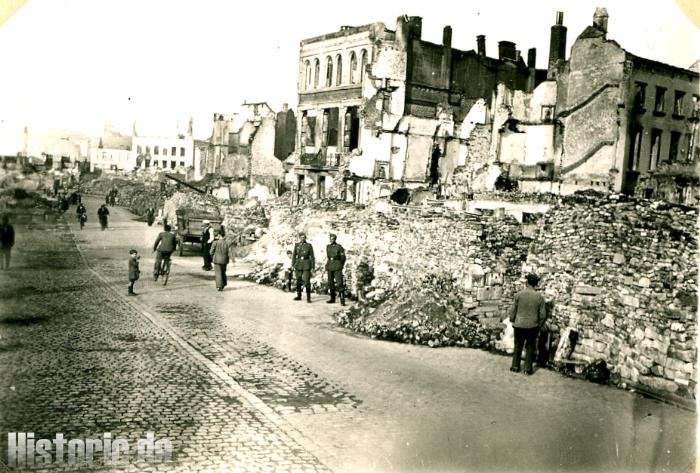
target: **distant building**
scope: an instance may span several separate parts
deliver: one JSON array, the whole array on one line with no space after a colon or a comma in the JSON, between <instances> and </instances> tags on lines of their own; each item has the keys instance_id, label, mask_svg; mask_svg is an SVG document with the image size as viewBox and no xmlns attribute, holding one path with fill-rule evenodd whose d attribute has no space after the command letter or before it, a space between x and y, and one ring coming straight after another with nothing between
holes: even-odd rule
<instances>
[{"instance_id":1,"label":"distant building","mask_svg":"<svg viewBox=\"0 0 700 473\"><path fill-rule=\"evenodd\" d=\"M505 41L499 43L498 59L486 56L484 35L477 36L477 50L464 51L452 48L452 28L445 26L441 45L422 40L422 18L403 16L398 18L395 30L389 30L382 22L356 27L343 26L339 31L301 41L299 64L296 164L296 190L316 197L333 196L360 203L388 194L398 187L439 186L466 160L468 138L475 126L486 122L498 83L504 83L511 90L530 91L545 78L547 71L535 69L535 49L530 50L526 64L513 42Z\"/></svg>"},{"instance_id":2,"label":"distant building","mask_svg":"<svg viewBox=\"0 0 700 473\"><path fill-rule=\"evenodd\" d=\"M154 168L158 170L176 171L186 173L188 169L195 169L199 166L195 161L195 144L192 135L192 120L190 120L187 132L168 137L152 136L141 136L134 134L132 142L132 151L135 167L142 169Z\"/></svg>"},{"instance_id":3,"label":"distant building","mask_svg":"<svg viewBox=\"0 0 700 473\"><path fill-rule=\"evenodd\" d=\"M95 169L129 171L133 169L135 164L131 151L132 141L132 137L123 135L112 128L108 121L105 124L102 135L99 139L96 147L92 147L90 151L90 172L94 171Z\"/></svg>"}]
</instances>

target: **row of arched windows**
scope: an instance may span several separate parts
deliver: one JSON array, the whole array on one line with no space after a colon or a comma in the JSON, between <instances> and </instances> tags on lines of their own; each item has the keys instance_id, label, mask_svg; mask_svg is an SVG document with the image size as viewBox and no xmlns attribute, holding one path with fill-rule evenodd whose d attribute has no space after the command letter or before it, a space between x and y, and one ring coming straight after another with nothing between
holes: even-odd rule
<instances>
[{"instance_id":1,"label":"row of arched windows","mask_svg":"<svg viewBox=\"0 0 700 473\"><path fill-rule=\"evenodd\" d=\"M309 59L304 62L303 90L310 90L342 85L346 83L353 84L357 84L361 82L368 60L368 54L366 50L362 49L359 55L359 63L358 56L355 51L351 51L348 58L349 66L348 77L343 77L343 59L341 54L337 54L334 60L330 55L326 57L323 63L323 77L322 75L321 62L319 58L314 59L312 63Z\"/></svg>"}]
</instances>

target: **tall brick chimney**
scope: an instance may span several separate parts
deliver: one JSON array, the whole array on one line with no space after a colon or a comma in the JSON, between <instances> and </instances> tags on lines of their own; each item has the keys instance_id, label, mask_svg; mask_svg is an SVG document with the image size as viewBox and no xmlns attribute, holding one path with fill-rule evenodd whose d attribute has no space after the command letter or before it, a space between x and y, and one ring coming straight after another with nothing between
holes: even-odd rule
<instances>
[{"instance_id":1,"label":"tall brick chimney","mask_svg":"<svg viewBox=\"0 0 700 473\"><path fill-rule=\"evenodd\" d=\"M451 82L452 49L451 45L452 43L452 27L448 25L443 28L443 52L442 65L444 81L444 86L449 89Z\"/></svg>"},{"instance_id":2,"label":"tall brick chimney","mask_svg":"<svg viewBox=\"0 0 700 473\"><path fill-rule=\"evenodd\" d=\"M478 35L477 38L477 52L479 56L486 56L486 52L485 35Z\"/></svg>"},{"instance_id":3,"label":"tall brick chimney","mask_svg":"<svg viewBox=\"0 0 700 473\"><path fill-rule=\"evenodd\" d=\"M566 41L567 29L563 24L563 12L556 12L556 23L551 27L550 40L550 45L548 67L548 78L552 77L555 70L557 62L561 60L565 60L566 54Z\"/></svg>"},{"instance_id":4,"label":"tall brick chimney","mask_svg":"<svg viewBox=\"0 0 700 473\"><path fill-rule=\"evenodd\" d=\"M536 66L536 48L530 48L528 51L527 62L527 66L530 68L535 68Z\"/></svg>"}]
</instances>

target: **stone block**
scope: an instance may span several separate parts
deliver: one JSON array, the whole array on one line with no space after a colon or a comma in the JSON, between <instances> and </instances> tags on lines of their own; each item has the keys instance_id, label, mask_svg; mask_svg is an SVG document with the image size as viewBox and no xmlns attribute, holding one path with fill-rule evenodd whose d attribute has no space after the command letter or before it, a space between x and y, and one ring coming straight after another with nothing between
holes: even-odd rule
<instances>
[{"instance_id":1,"label":"stone block","mask_svg":"<svg viewBox=\"0 0 700 473\"><path fill-rule=\"evenodd\" d=\"M635 297L630 295L626 295L624 296L623 297L623 301L622 301L625 306L637 308L641 306L640 305L639 300Z\"/></svg>"},{"instance_id":2,"label":"stone block","mask_svg":"<svg viewBox=\"0 0 700 473\"><path fill-rule=\"evenodd\" d=\"M591 295L598 295L602 294L603 290L602 288L592 286L584 285L577 285L574 289L574 294Z\"/></svg>"},{"instance_id":3,"label":"stone block","mask_svg":"<svg viewBox=\"0 0 700 473\"><path fill-rule=\"evenodd\" d=\"M696 360L696 354L694 350L671 350L671 356L682 361L690 363Z\"/></svg>"},{"instance_id":4,"label":"stone block","mask_svg":"<svg viewBox=\"0 0 700 473\"><path fill-rule=\"evenodd\" d=\"M689 374L689 375L693 373L695 369L695 367L693 363L685 363L682 368L682 372Z\"/></svg>"},{"instance_id":5,"label":"stone block","mask_svg":"<svg viewBox=\"0 0 700 473\"><path fill-rule=\"evenodd\" d=\"M644 356L640 356L639 361L640 364L647 368L651 368L654 364L653 360Z\"/></svg>"},{"instance_id":6,"label":"stone block","mask_svg":"<svg viewBox=\"0 0 700 473\"><path fill-rule=\"evenodd\" d=\"M671 330L675 332L685 332L685 325L681 323L675 322L674 321L671 325Z\"/></svg>"},{"instance_id":7,"label":"stone block","mask_svg":"<svg viewBox=\"0 0 700 473\"><path fill-rule=\"evenodd\" d=\"M651 368L651 372L653 375L663 377L664 375L664 370L662 366L658 365L653 365Z\"/></svg>"},{"instance_id":8,"label":"stone block","mask_svg":"<svg viewBox=\"0 0 700 473\"><path fill-rule=\"evenodd\" d=\"M651 282L649 278L645 277L643 277L639 279L637 283L638 286L644 288L648 288L651 286Z\"/></svg>"},{"instance_id":9,"label":"stone block","mask_svg":"<svg viewBox=\"0 0 700 473\"><path fill-rule=\"evenodd\" d=\"M615 324L614 318L613 318L612 314L606 314L604 318L602 319L601 324L609 328L614 328Z\"/></svg>"},{"instance_id":10,"label":"stone block","mask_svg":"<svg viewBox=\"0 0 700 473\"><path fill-rule=\"evenodd\" d=\"M674 393L678 390L678 385L673 381L661 378L645 376L639 377L639 382L644 385L648 386L658 391L665 391L669 392Z\"/></svg>"},{"instance_id":11,"label":"stone block","mask_svg":"<svg viewBox=\"0 0 700 473\"><path fill-rule=\"evenodd\" d=\"M613 263L616 264L620 265L625 263L626 259L624 255L620 253L617 253L613 255Z\"/></svg>"},{"instance_id":12,"label":"stone block","mask_svg":"<svg viewBox=\"0 0 700 473\"><path fill-rule=\"evenodd\" d=\"M650 327L646 327L644 331L645 337L651 339L655 339L658 337L658 333L654 328Z\"/></svg>"},{"instance_id":13,"label":"stone block","mask_svg":"<svg viewBox=\"0 0 700 473\"><path fill-rule=\"evenodd\" d=\"M633 336L634 338L635 339L639 341L643 340L645 336L645 331L638 327L639 328L635 328Z\"/></svg>"}]
</instances>

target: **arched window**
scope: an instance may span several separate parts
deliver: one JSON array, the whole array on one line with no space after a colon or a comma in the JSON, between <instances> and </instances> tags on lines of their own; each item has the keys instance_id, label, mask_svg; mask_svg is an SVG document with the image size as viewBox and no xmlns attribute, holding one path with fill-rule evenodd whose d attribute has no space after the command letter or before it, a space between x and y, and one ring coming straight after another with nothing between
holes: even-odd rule
<instances>
[{"instance_id":1,"label":"arched window","mask_svg":"<svg viewBox=\"0 0 700 473\"><path fill-rule=\"evenodd\" d=\"M361 58L360 77L360 81L364 80L366 66L368 62L368 56L367 51L363 49L361 53Z\"/></svg>"},{"instance_id":2,"label":"arched window","mask_svg":"<svg viewBox=\"0 0 700 473\"><path fill-rule=\"evenodd\" d=\"M320 69L320 63L318 59L315 59L314 64L314 89L317 89L319 85Z\"/></svg>"},{"instance_id":3,"label":"arched window","mask_svg":"<svg viewBox=\"0 0 700 473\"><path fill-rule=\"evenodd\" d=\"M326 75L325 86L327 87L331 87L332 85L333 69L333 64L331 56L327 56L326 61Z\"/></svg>"},{"instance_id":4,"label":"arched window","mask_svg":"<svg viewBox=\"0 0 700 473\"><path fill-rule=\"evenodd\" d=\"M356 55L354 51L353 50L350 54L350 67L349 74L350 78L349 83L353 84L357 83L357 60Z\"/></svg>"},{"instance_id":5,"label":"arched window","mask_svg":"<svg viewBox=\"0 0 700 473\"><path fill-rule=\"evenodd\" d=\"M342 58L340 54L339 53L336 57L336 86L340 86L342 83Z\"/></svg>"},{"instance_id":6,"label":"arched window","mask_svg":"<svg viewBox=\"0 0 700 473\"><path fill-rule=\"evenodd\" d=\"M309 60L306 60L305 62L303 80L304 81L303 86L303 90L309 90L311 86L312 80L311 69L311 65Z\"/></svg>"}]
</instances>

